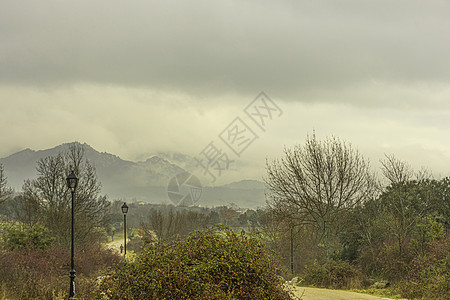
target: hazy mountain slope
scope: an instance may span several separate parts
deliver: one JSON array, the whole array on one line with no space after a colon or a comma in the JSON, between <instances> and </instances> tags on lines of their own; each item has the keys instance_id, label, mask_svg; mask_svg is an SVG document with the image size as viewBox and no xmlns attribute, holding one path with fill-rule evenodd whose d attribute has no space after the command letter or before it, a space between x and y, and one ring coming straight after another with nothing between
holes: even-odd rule
<instances>
[{"instance_id":1,"label":"hazy mountain slope","mask_svg":"<svg viewBox=\"0 0 450 300\"><path fill-rule=\"evenodd\" d=\"M86 156L96 167L98 178L102 185L102 193L113 199L122 198L159 203L163 202L171 203L167 195L167 185L172 177L188 169L195 168L194 164L195 160L190 156L179 153L167 152L161 152L144 161L136 162L124 160L117 156L109 153L99 152L87 144L83 144ZM233 203L242 207L256 207L265 205L264 188L264 183L253 180L243 180L218 187L204 187L201 199L198 204L204 206L219 206ZM61 152L67 151L70 144L63 144L50 149L34 151L29 148L0 159L0 163L4 165L9 185L20 191L24 180L36 178L36 161L48 156L54 156Z\"/></svg>"},{"instance_id":2,"label":"hazy mountain slope","mask_svg":"<svg viewBox=\"0 0 450 300\"><path fill-rule=\"evenodd\" d=\"M125 186L131 187L140 186L165 186L170 178L184 170L176 165L164 159L155 156L143 162L134 162L123 160L119 157L105 152L101 153L97 151L87 144L83 144L86 157L93 163L96 168L98 177L102 184L105 192L112 190L118 190ZM1 158L0 161L4 166L7 174L9 185L17 189L20 189L25 179L31 179L36 177L36 163L38 160L48 156L54 156L61 152L67 151L70 144L63 144L50 149L35 151L30 149L26 149L11 155L5 158Z\"/></svg>"},{"instance_id":3,"label":"hazy mountain slope","mask_svg":"<svg viewBox=\"0 0 450 300\"><path fill-rule=\"evenodd\" d=\"M223 185L223 187L231 189L248 190L252 190L254 189L259 190L263 190L265 189L265 185L263 182L255 180L240 180L242 181L233 182L229 184Z\"/></svg>"}]
</instances>

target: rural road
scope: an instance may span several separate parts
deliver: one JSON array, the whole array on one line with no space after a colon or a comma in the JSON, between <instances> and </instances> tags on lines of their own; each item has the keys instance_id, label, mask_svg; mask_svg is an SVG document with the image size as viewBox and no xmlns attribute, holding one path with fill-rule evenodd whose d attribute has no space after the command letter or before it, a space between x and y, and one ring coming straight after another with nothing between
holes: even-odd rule
<instances>
[{"instance_id":1,"label":"rural road","mask_svg":"<svg viewBox=\"0 0 450 300\"><path fill-rule=\"evenodd\" d=\"M291 286L290 288L294 289L294 294L297 296L301 296L303 292L302 300L375 300L385 299L393 300L390 298L386 298L375 296L363 294L352 292L337 290L333 290L317 288L303 287L295 287Z\"/></svg>"}]
</instances>

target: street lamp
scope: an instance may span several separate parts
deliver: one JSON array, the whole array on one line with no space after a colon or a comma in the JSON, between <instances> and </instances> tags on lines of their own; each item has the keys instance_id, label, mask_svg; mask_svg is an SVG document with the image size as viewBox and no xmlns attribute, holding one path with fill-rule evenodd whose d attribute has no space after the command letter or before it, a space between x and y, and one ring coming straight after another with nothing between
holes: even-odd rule
<instances>
[{"instance_id":1,"label":"street lamp","mask_svg":"<svg viewBox=\"0 0 450 300\"><path fill-rule=\"evenodd\" d=\"M290 229L290 261L291 273L293 276L294 272L294 268L293 253L293 228L294 224L291 222L289 223Z\"/></svg>"},{"instance_id":2,"label":"street lamp","mask_svg":"<svg viewBox=\"0 0 450 300\"><path fill-rule=\"evenodd\" d=\"M75 299L75 285L74 280L75 276L74 263L74 197L76 186L77 188L78 179L73 170L72 171L68 176L66 179L68 188L71 190L71 245L71 259L70 282L69 299Z\"/></svg>"},{"instance_id":3,"label":"street lamp","mask_svg":"<svg viewBox=\"0 0 450 300\"><path fill-rule=\"evenodd\" d=\"M122 212L124 215L124 258L126 261L126 215L128 211L128 207L125 201L121 208Z\"/></svg>"}]
</instances>

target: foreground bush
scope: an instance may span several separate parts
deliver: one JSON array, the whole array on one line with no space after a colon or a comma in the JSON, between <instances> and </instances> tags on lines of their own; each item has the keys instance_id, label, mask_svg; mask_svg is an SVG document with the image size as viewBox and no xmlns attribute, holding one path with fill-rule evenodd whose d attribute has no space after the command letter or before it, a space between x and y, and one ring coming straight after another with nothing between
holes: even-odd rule
<instances>
[{"instance_id":1,"label":"foreground bush","mask_svg":"<svg viewBox=\"0 0 450 300\"><path fill-rule=\"evenodd\" d=\"M68 297L69 288L70 250L54 245L44 249L37 248L7 249L0 249L0 285L1 297L8 299L63 299ZM77 249L75 253L75 265L76 275L75 282L77 299L92 299L92 292L96 287L96 278L101 270L112 264L119 262L120 258L115 254L99 245L92 245Z\"/></svg>"},{"instance_id":2,"label":"foreground bush","mask_svg":"<svg viewBox=\"0 0 450 300\"><path fill-rule=\"evenodd\" d=\"M338 261L330 260L321 266L316 261L313 265L306 267L306 271L303 278L303 283L307 285L313 285L319 287L338 289L358 289L366 287L370 284L369 280L358 270L347 262L343 261Z\"/></svg>"},{"instance_id":3,"label":"foreground bush","mask_svg":"<svg viewBox=\"0 0 450 300\"><path fill-rule=\"evenodd\" d=\"M210 229L193 234L184 240L156 243L151 244L137 256L135 261L131 262L107 275L101 284L98 298L107 297L111 299L291 299L290 295L282 286L283 281L277 274L277 269L271 258L271 254L258 239L251 237L239 236L227 229L219 231L214 229Z\"/></svg>"}]
</instances>

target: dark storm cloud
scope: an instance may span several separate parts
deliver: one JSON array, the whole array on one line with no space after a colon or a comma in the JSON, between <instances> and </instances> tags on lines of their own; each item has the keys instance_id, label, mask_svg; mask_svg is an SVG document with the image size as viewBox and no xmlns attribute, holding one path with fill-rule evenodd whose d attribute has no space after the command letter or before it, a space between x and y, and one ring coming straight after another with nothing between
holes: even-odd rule
<instances>
[{"instance_id":1,"label":"dark storm cloud","mask_svg":"<svg viewBox=\"0 0 450 300\"><path fill-rule=\"evenodd\" d=\"M3 84L50 86L83 83L138 86L204 95L232 92L251 95L264 88L278 95L296 99L305 93L325 90L332 91L374 81L412 85L418 83L441 83L450 80L450 61L446 58L450 50L450 18L450 5L448 1L356 1L83 1L33 1L25 4L19 1L3 1L0 17L0 79Z\"/></svg>"}]
</instances>

